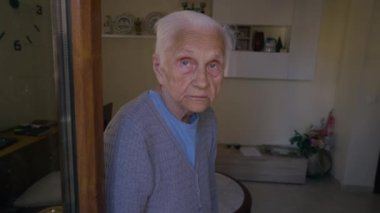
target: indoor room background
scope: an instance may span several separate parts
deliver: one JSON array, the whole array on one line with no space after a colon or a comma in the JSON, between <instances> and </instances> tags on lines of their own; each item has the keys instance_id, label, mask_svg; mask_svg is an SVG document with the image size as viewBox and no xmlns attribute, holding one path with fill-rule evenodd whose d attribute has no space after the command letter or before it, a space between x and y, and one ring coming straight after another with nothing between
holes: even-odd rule
<instances>
[{"instance_id":1,"label":"indoor room background","mask_svg":"<svg viewBox=\"0 0 380 213\"><path fill-rule=\"evenodd\" d=\"M336 121L334 136L333 163L332 173L344 189L372 192L374 185L378 164L380 145L380 109L380 46L378 42L380 35L380 0L308 0L322 3L316 54L311 75L306 79L276 79L268 77L252 78L225 77L220 95L213 106L218 117L218 144L258 145L263 144L290 145L289 138L293 135L294 130L303 131L311 124L317 125L333 108ZM10 129L35 120L45 120L58 121L56 88L57 82L56 66L53 61L54 49L53 50L51 0L21 1L21 6L17 12L9 6L11 1L0 1L0 129L2 133ZM113 103L113 114L123 105L146 90L155 88L157 84L152 69L152 58L155 40L154 35L131 35L123 37L107 35L105 26L102 37L103 103ZM0 200L9 205L29 186L46 174L59 169L58 140L55 134L46 144L23 150L29 154L0 155L2 166L0 177L17 184L3 184L0 188ZM103 0L102 5L102 22L106 23L108 15L114 18L124 14L131 15L142 20L155 13L165 14L182 9L180 0ZM205 0L206 4L205 13L212 16L214 7L220 2L229 2L234 0ZM42 16L36 15L36 3L44 8ZM17 172L11 173L4 165L18 166ZM278 2L307 1L305 0L278 0Z\"/></svg>"},{"instance_id":2,"label":"indoor room background","mask_svg":"<svg viewBox=\"0 0 380 213\"><path fill-rule=\"evenodd\" d=\"M379 14L371 11L380 11L380 1L341 0L323 0L318 44L313 77L308 80L279 80L267 78L225 78L220 96L214 105L218 120L218 142L222 144L230 144L253 145L266 144L289 145L289 139L295 130L303 131L311 124L319 124L321 118L325 117L333 109L337 119L335 133L335 147L333 153L333 174L344 187L369 191L373 189L380 146L379 140L380 132L376 130L380 124L380 113L379 108L380 94L379 51L380 45L375 45L380 34ZM156 82L153 74L151 61L155 41L154 36L132 36L125 38L116 38L103 35L102 43L103 67L103 89L104 103L113 102L115 112L124 104L144 91L156 87ZM139 1L131 0L102 1L102 15L104 23L106 16L116 17L124 13L138 17L142 20L152 12L168 13L181 9L180 1L176 0ZM207 15L212 15L212 6L219 1L208 0L206 10Z\"/></svg>"}]
</instances>

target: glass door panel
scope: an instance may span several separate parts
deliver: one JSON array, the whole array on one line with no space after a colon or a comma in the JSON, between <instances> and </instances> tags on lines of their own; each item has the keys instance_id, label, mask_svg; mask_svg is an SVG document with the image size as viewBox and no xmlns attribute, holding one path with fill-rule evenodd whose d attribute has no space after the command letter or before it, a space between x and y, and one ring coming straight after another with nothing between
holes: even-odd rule
<instances>
[{"instance_id":1,"label":"glass door panel","mask_svg":"<svg viewBox=\"0 0 380 213\"><path fill-rule=\"evenodd\" d=\"M0 212L38 212L48 208L55 208L58 212L66 201L66 207L75 206L75 183L72 142L72 129L71 104L65 95L71 91L64 76L68 76L68 70L65 71L64 67L69 67L64 55L64 37L57 34L65 23L62 23L62 8L64 4L46 0L34 0L30 1L14 0L1 0L0 5L0 147Z\"/></svg>"}]
</instances>

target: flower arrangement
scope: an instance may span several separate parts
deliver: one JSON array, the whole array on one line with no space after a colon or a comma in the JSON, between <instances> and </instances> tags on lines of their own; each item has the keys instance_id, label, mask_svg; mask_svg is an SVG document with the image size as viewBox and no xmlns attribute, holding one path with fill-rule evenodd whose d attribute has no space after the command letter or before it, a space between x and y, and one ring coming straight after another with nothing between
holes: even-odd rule
<instances>
[{"instance_id":1,"label":"flower arrangement","mask_svg":"<svg viewBox=\"0 0 380 213\"><path fill-rule=\"evenodd\" d=\"M312 154L325 150L329 151L332 147L332 143L331 138L333 135L333 130L335 123L335 119L332 111L330 111L327 120L323 119L321 121L321 125L318 127L311 125L305 133L300 133L296 130L294 134L290 139L290 144L296 145L301 155L307 158Z\"/></svg>"}]
</instances>

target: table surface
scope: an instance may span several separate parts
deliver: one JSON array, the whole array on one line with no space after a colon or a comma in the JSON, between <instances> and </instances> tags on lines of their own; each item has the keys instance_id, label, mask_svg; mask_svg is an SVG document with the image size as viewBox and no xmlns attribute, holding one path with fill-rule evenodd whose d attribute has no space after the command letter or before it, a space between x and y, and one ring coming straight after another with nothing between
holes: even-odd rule
<instances>
[{"instance_id":1,"label":"table surface","mask_svg":"<svg viewBox=\"0 0 380 213\"><path fill-rule=\"evenodd\" d=\"M243 202L244 198L244 193L240 186L233 180L230 178L226 176L216 173L216 180L218 192L218 208L220 213L229 213L234 212L238 209L239 209Z\"/></svg>"},{"instance_id":2,"label":"table surface","mask_svg":"<svg viewBox=\"0 0 380 213\"><path fill-rule=\"evenodd\" d=\"M0 133L0 136L13 138L17 139L17 141L10 145L1 149L0 150L0 157L3 157L8 155L34 143L42 141L52 135L57 133L58 132L58 128L56 126L52 126L46 135L40 136L32 136L18 135L14 134L13 129L3 132Z\"/></svg>"},{"instance_id":3,"label":"table surface","mask_svg":"<svg viewBox=\"0 0 380 213\"><path fill-rule=\"evenodd\" d=\"M52 207L49 207L42 210L37 213L63 213L63 207L61 206L56 206Z\"/></svg>"},{"instance_id":4,"label":"table surface","mask_svg":"<svg viewBox=\"0 0 380 213\"><path fill-rule=\"evenodd\" d=\"M236 180L226 175L216 172L216 183L218 192L218 209L220 213L243 212L250 212L251 204L251 197L247 189L240 183Z\"/></svg>"}]
</instances>

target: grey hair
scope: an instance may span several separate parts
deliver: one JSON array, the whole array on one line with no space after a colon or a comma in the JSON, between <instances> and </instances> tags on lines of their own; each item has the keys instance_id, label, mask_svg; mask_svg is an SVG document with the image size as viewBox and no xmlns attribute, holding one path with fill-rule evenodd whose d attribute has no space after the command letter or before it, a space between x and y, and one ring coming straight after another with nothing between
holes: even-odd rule
<instances>
[{"instance_id":1,"label":"grey hair","mask_svg":"<svg viewBox=\"0 0 380 213\"><path fill-rule=\"evenodd\" d=\"M175 35L179 31L186 29L190 27L195 28L201 30L205 29L216 30L222 37L224 42L225 56L225 71L228 67L229 59L229 52L233 49L234 45L234 34L231 29L227 26L223 26L209 16L197 12L185 10L181 11L174 12L158 20L155 25L156 36L155 53L157 55L159 55L162 60L165 60L165 56L164 52L173 44Z\"/></svg>"}]
</instances>

